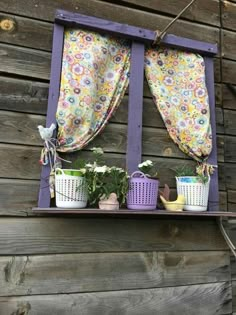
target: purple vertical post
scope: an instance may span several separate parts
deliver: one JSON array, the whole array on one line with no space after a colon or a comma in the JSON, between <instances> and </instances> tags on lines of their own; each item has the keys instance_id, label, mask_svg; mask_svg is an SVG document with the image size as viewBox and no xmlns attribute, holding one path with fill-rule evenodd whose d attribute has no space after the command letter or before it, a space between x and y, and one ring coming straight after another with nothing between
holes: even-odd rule
<instances>
[{"instance_id":1,"label":"purple vertical post","mask_svg":"<svg viewBox=\"0 0 236 315\"><path fill-rule=\"evenodd\" d=\"M210 113L210 117L212 132L212 144L213 146L212 151L208 159L208 163L213 165L217 165L217 148L216 129L215 106L215 101L214 78L214 67L213 58L211 57L204 57L205 65L206 84L208 92L209 97ZM208 207L209 211L219 211L219 198L218 175L218 170L216 167L212 176L211 174L211 180L210 184L209 197Z\"/></svg>"},{"instance_id":2,"label":"purple vertical post","mask_svg":"<svg viewBox=\"0 0 236 315\"><path fill-rule=\"evenodd\" d=\"M61 69L63 49L64 31L64 26L56 24L54 26L52 55L51 68L50 83L49 90L48 103L47 114L46 127L50 127L51 124L54 123L56 124L56 114L59 95L60 89L60 83ZM41 172L40 183L40 187L38 203L38 208L45 208L50 207L50 197L49 178L51 170L50 165L42 166Z\"/></svg>"},{"instance_id":3,"label":"purple vertical post","mask_svg":"<svg viewBox=\"0 0 236 315\"><path fill-rule=\"evenodd\" d=\"M143 89L144 67L144 44L134 41L132 42L131 61L131 66L130 77L129 90L128 125L127 152L126 159L126 164L129 174L137 170L137 165L141 162L142 152L142 125L143 103Z\"/></svg>"}]
</instances>

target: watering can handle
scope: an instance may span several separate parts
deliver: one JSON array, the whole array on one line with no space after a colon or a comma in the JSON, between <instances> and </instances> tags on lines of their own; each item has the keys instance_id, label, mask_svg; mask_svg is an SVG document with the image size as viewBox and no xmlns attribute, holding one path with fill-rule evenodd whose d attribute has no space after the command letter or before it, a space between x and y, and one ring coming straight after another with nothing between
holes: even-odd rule
<instances>
[{"instance_id":1,"label":"watering can handle","mask_svg":"<svg viewBox=\"0 0 236 315\"><path fill-rule=\"evenodd\" d=\"M142 178L147 178L147 177L143 172L139 171L137 171L133 172L130 176L130 178L132 178L136 175L138 174L142 176L138 176Z\"/></svg>"}]
</instances>

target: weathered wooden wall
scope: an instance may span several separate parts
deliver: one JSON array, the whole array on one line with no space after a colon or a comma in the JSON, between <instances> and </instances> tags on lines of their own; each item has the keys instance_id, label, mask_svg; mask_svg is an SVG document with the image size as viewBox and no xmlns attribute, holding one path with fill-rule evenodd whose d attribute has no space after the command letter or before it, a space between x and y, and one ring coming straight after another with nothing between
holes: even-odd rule
<instances>
[{"instance_id":1,"label":"weathered wooden wall","mask_svg":"<svg viewBox=\"0 0 236 315\"><path fill-rule=\"evenodd\" d=\"M236 267L219 232L216 222L212 219L143 219L71 217L35 216L30 209L36 205L40 171L38 160L42 143L36 128L38 124L44 124L47 104L48 83L50 71L53 20L56 9L66 9L152 29L162 29L190 0L121 0L117 1L93 0L20 0L0 1L0 203L0 315L21 314L29 315L62 314L148 314L197 314L236 314L236 302L232 301L232 294L236 296ZM215 75L219 173L221 210L236 210L236 117L235 96L229 88L228 83L236 88L236 1L198 0L193 6L169 31L174 34L219 44L219 53L215 59ZM163 183L167 182L174 188L174 175L170 168L181 163L193 163L182 154L170 140L159 116L156 111L145 83L143 134L143 154L156 162ZM106 160L111 163L124 164L125 156L127 121L127 95L104 133L95 140L92 146L101 145L106 152ZM231 236L236 240L236 222L230 221ZM89 157L89 146L82 154Z\"/></svg>"}]
</instances>

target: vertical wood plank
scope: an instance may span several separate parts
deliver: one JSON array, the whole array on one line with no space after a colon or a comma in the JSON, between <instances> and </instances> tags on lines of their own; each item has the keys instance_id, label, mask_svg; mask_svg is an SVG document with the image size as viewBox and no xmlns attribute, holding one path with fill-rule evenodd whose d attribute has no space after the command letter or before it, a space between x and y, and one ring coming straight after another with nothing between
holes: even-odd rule
<instances>
[{"instance_id":1,"label":"vertical wood plank","mask_svg":"<svg viewBox=\"0 0 236 315\"><path fill-rule=\"evenodd\" d=\"M208 57L204 57L205 65L206 84L208 92L209 97L210 113L210 118L212 130L212 144L213 146L212 151L208 159L208 163L212 164L213 165L217 165L217 152L216 131L215 102L214 79L214 67L213 58ZM219 209L219 198L218 175L218 169L216 168L213 175L211 175L211 178L209 194L209 202L208 207L209 211L218 211Z\"/></svg>"},{"instance_id":2,"label":"vertical wood plank","mask_svg":"<svg viewBox=\"0 0 236 315\"><path fill-rule=\"evenodd\" d=\"M56 124L56 113L59 95L60 84L61 70L62 59L63 49L64 31L64 27L55 23L54 27L52 56L50 81L48 103L46 125L46 127L50 127L51 124L54 123ZM40 189L39 194L38 207L50 207L50 192L49 185L50 165L45 165L47 166L42 166L40 181ZM56 132L54 132L54 138L55 136Z\"/></svg>"},{"instance_id":3,"label":"vertical wood plank","mask_svg":"<svg viewBox=\"0 0 236 315\"><path fill-rule=\"evenodd\" d=\"M143 95L143 90L144 68L144 44L138 42L132 41L131 64L130 80L129 89L129 96L128 119L128 132L127 147L126 164L129 174L137 170L137 165L141 162L142 150L142 129Z\"/></svg>"}]
</instances>

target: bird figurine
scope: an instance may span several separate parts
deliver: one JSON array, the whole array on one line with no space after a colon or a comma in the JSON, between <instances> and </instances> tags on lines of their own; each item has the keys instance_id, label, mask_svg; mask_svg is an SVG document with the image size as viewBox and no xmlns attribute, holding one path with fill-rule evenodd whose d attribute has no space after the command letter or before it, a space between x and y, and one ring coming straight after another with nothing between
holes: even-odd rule
<instances>
[{"instance_id":1,"label":"bird figurine","mask_svg":"<svg viewBox=\"0 0 236 315\"><path fill-rule=\"evenodd\" d=\"M48 141L52 138L54 130L56 129L56 126L53 122L49 128L45 128L41 125L38 126L38 129L41 137L44 141Z\"/></svg>"},{"instance_id":2,"label":"bird figurine","mask_svg":"<svg viewBox=\"0 0 236 315\"><path fill-rule=\"evenodd\" d=\"M164 197L160 195L160 198L164 206L167 211L182 211L184 207L185 203L185 196L183 195L178 195L177 199L174 201L167 201Z\"/></svg>"},{"instance_id":3,"label":"bird figurine","mask_svg":"<svg viewBox=\"0 0 236 315\"><path fill-rule=\"evenodd\" d=\"M118 202L116 193L111 193L107 199L103 199L103 197L102 196L99 202L99 209L104 210L119 210L119 202Z\"/></svg>"}]
</instances>

